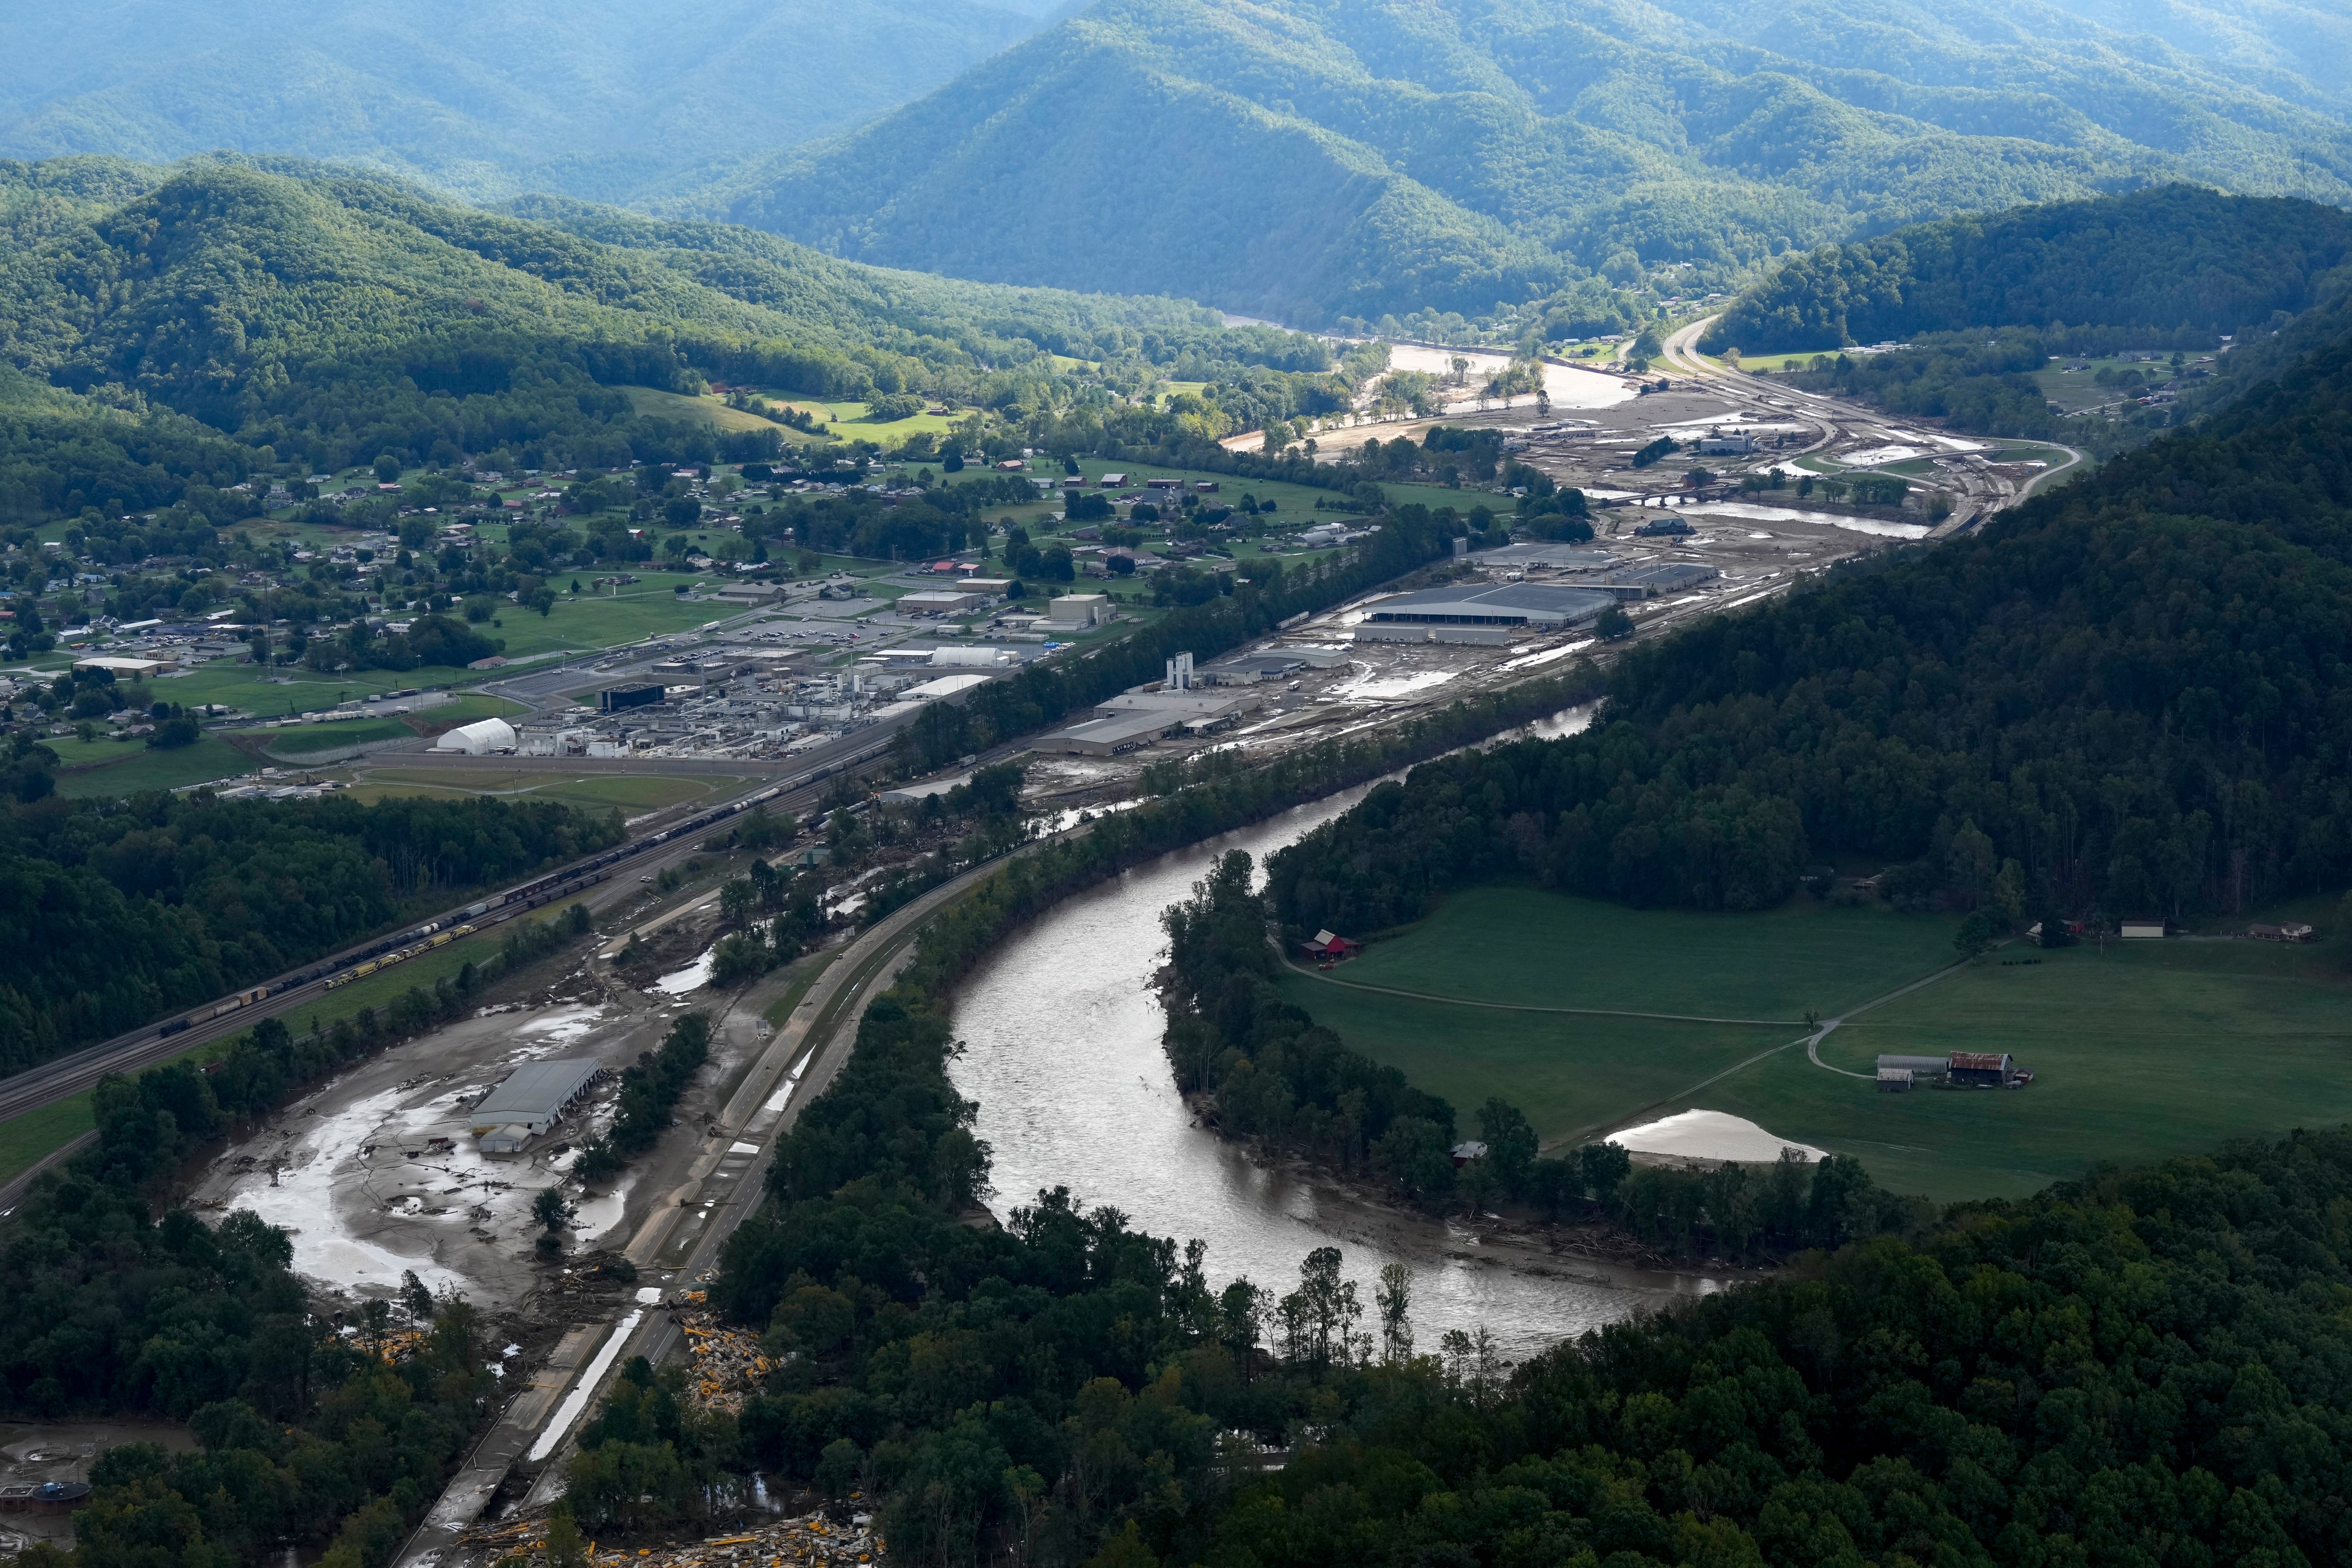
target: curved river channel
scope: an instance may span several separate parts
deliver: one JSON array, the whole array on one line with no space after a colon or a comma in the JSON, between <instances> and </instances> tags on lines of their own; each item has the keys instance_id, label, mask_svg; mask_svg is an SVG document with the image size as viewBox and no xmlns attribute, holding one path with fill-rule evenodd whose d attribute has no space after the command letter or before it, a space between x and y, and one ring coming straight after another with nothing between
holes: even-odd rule
<instances>
[{"instance_id":1,"label":"curved river channel","mask_svg":"<svg viewBox=\"0 0 2352 1568\"><path fill-rule=\"evenodd\" d=\"M1412 1317L1419 1350L1435 1351L1441 1331L1486 1327L1507 1356L1517 1361L1554 1342L1672 1299L1721 1288L1703 1276L1645 1271L1482 1243L1470 1230L1389 1207L1288 1166L1268 1168L1197 1124L1177 1089L1160 1043L1165 1017L1150 982L1167 954L1160 911L1184 898L1216 857L1238 847L1259 860L1354 805L1365 785L1137 868L1116 880L1066 900L1007 942L961 988L952 1021L967 1049L950 1068L960 1092L979 1103L975 1131L993 1149L992 1209L1003 1219L1045 1187L1066 1186L1084 1205L1116 1207L1137 1230L1204 1243L1212 1289L1244 1276L1280 1295L1296 1286L1300 1260L1317 1247L1339 1246L1370 1322L1376 1276L1386 1262L1402 1261L1413 1270ZM1581 712L1535 728L1552 735L1580 728Z\"/></svg>"}]
</instances>

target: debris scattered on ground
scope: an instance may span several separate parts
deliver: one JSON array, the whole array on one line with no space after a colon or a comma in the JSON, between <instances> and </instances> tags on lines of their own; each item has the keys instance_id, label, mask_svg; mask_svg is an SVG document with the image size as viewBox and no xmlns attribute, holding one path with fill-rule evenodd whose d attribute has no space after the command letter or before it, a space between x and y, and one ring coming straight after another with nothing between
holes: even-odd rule
<instances>
[{"instance_id":1,"label":"debris scattered on ground","mask_svg":"<svg viewBox=\"0 0 2352 1568\"><path fill-rule=\"evenodd\" d=\"M692 1358L688 1391L695 1403L703 1408L740 1414L747 1395L758 1391L774 1364L756 1337L722 1322L704 1306L707 1292L696 1290L680 1293L676 1315Z\"/></svg>"},{"instance_id":2,"label":"debris scattered on ground","mask_svg":"<svg viewBox=\"0 0 2352 1568\"><path fill-rule=\"evenodd\" d=\"M593 1542L589 1561L598 1568L786 1568L845 1567L885 1563L886 1542L874 1531L869 1514L860 1512L845 1525L819 1512L764 1523L692 1542L615 1550L602 1542ZM545 1517L508 1520L467 1531L459 1539L458 1547L488 1552L489 1562L520 1567L545 1563Z\"/></svg>"}]
</instances>

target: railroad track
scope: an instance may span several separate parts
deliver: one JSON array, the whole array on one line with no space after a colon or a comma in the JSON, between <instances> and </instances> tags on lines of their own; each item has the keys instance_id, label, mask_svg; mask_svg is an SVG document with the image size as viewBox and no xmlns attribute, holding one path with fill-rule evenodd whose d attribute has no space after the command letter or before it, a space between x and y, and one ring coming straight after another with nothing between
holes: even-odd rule
<instances>
[{"instance_id":1,"label":"railroad track","mask_svg":"<svg viewBox=\"0 0 2352 1568\"><path fill-rule=\"evenodd\" d=\"M361 943L177 1016L152 1023L0 1080L0 1122L87 1091L110 1073L133 1073L315 1000L366 966L404 960L436 945L435 936L481 933L556 901L576 896L653 858L679 858L693 851L695 836L757 804L793 809L814 803L839 774L874 761L889 748L895 731L787 780L758 786L687 819L395 933ZM17 1184L0 1189L1 1207Z\"/></svg>"}]
</instances>

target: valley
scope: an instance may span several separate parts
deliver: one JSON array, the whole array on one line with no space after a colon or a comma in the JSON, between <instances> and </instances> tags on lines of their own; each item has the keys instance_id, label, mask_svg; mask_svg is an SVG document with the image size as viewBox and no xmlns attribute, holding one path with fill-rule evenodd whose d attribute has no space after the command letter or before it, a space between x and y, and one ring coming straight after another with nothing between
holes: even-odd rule
<instances>
[{"instance_id":1,"label":"valley","mask_svg":"<svg viewBox=\"0 0 2352 1568\"><path fill-rule=\"evenodd\" d=\"M1811 1564L2294 1568L2342 1559L2352 1111L2339 1068L2352 964L2352 25L2338 0L1005 0L319 5L120 3L20 19L0 75L0 1559L29 1568L1811 1568Z\"/></svg>"}]
</instances>

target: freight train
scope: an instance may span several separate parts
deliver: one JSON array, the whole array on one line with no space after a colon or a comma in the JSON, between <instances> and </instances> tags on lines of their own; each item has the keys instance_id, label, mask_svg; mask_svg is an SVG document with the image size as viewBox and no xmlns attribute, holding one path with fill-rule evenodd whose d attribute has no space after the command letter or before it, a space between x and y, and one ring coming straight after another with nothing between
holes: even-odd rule
<instances>
[{"instance_id":1,"label":"freight train","mask_svg":"<svg viewBox=\"0 0 2352 1568\"><path fill-rule=\"evenodd\" d=\"M254 987L160 1026L159 1036L165 1037L325 977L325 989L337 989L476 931L473 919L498 910L518 913L576 893L610 878L615 866L640 854L707 829L729 818L771 802L786 793L824 780L887 749L887 742L844 762L820 768L731 803L718 806L645 838L618 846L589 859L466 908L462 923L446 930L436 921L287 975L272 984Z\"/></svg>"}]
</instances>

